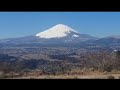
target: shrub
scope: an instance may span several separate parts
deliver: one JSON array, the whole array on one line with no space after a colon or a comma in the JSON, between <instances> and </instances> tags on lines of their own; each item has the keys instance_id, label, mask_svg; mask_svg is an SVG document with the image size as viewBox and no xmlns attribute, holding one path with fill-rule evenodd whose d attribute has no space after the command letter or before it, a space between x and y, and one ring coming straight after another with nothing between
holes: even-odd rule
<instances>
[{"instance_id":1,"label":"shrub","mask_svg":"<svg viewBox=\"0 0 120 90\"><path fill-rule=\"evenodd\" d=\"M115 79L114 76L111 75L106 78L110 79Z\"/></svg>"},{"instance_id":2,"label":"shrub","mask_svg":"<svg viewBox=\"0 0 120 90\"><path fill-rule=\"evenodd\" d=\"M4 78L5 77L5 73L2 71L0 71L0 78Z\"/></svg>"}]
</instances>

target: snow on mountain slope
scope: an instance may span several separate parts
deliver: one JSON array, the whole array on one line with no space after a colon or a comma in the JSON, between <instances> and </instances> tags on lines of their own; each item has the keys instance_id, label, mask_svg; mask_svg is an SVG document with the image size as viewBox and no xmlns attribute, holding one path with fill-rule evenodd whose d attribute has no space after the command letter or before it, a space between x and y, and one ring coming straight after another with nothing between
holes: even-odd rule
<instances>
[{"instance_id":1,"label":"snow on mountain slope","mask_svg":"<svg viewBox=\"0 0 120 90\"><path fill-rule=\"evenodd\" d=\"M71 28L66 25L62 24L58 24L49 29L44 31L37 34L35 35L41 38L49 39L50 38L57 38L64 37L71 33L71 32L78 33L80 33ZM73 35L73 37L78 37L78 35Z\"/></svg>"},{"instance_id":2,"label":"snow on mountain slope","mask_svg":"<svg viewBox=\"0 0 120 90\"><path fill-rule=\"evenodd\" d=\"M71 37L79 37L79 36L75 34Z\"/></svg>"}]
</instances>

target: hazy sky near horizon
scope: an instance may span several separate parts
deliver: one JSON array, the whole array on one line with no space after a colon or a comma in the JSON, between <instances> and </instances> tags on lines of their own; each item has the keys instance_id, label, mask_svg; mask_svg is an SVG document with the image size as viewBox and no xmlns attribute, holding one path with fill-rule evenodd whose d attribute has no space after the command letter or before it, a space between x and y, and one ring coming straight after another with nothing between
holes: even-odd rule
<instances>
[{"instance_id":1,"label":"hazy sky near horizon","mask_svg":"<svg viewBox=\"0 0 120 90\"><path fill-rule=\"evenodd\" d=\"M58 24L64 24L69 26L77 31L78 31L83 34L87 34L98 37L103 37L111 35L120 35L120 12L0 12L0 39L7 38L12 38L26 36L33 35L40 32L50 28L55 25Z\"/></svg>"}]
</instances>

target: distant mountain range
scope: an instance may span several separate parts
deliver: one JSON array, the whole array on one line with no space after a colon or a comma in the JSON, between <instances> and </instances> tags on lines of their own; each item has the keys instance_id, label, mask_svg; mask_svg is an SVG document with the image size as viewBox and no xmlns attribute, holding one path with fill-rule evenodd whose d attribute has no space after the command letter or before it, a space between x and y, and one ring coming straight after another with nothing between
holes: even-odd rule
<instances>
[{"instance_id":1,"label":"distant mountain range","mask_svg":"<svg viewBox=\"0 0 120 90\"><path fill-rule=\"evenodd\" d=\"M39 33L35 35L23 37L17 38L4 39L0 40L0 44L27 44L32 45L37 44L42 45L46 45L50 46L48 45L63 44L83 44L83 46L85 42L85 44L89 43L87 44L97 45L112 46L119 46L120 44L120 35L106 36L108 37L100 38L96 37L85 34L82 34L75 30L71 28L66 25L62 24L57 24L59 25L56 25L49 29Z\"/></svg>"}]
</instances>

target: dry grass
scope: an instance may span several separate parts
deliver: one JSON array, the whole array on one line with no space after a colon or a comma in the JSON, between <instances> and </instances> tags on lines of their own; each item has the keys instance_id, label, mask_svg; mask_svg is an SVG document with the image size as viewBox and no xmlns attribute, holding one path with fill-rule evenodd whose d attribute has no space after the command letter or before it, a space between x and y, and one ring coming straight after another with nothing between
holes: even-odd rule
<instances>
[{"instance_id":1,"label":"dry grass","mask_svg":"<svg viewBox=\"0 0 120 90\"><path fill-rule=\"evenodd\" d=\"M95 71L91 71L91 69L89 70L84 69L80 70L78 69L76 69L69 72L67 72L64 74L50 75L48 75L43 74L39 71L34 71L20 75L13 74L12 77L7 77L10 79L120 79L120 72L115 71L111 72L107 73L109 72L102 72L94 70Z\"/></svg>"},{"instance_id":2,"label":"dry grass","mask_svg":"<svg viewBox=\"0 0 120 90\"><path fill-rule=\"evenodd\" d=\"M2 71L0 71L0 78L4 78L5 77L5 73Z\"/></svg>"},{"instance_id":3,"label":"dry grass","mask_svg":"<svg viewBox=\"0 0 120 90\"><path fill-rule=\"evenodd\" d=\"M111 75L113 76L109 75L81 75L83 76L75 75L60 75L56 76L48 75L44 75L40 76L31 76L23 77L9 78L12 79L119 79L117 75Z\"/></svg>"}]
</instances>

